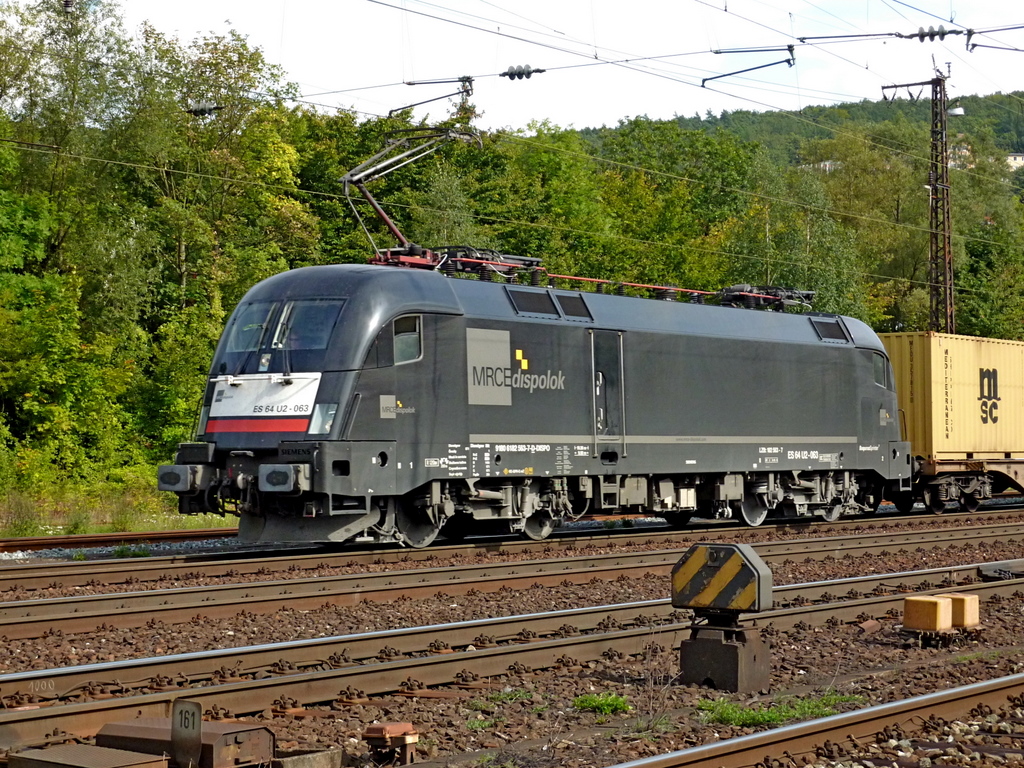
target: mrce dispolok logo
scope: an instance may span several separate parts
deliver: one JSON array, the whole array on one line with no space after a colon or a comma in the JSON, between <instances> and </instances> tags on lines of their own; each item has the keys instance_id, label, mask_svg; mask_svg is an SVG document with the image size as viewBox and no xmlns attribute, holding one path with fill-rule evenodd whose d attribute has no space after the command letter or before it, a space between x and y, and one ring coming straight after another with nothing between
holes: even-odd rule
<instances>
[{"instance_id":1,"label":"mrce dispolok logo","mask_svg":"<svg viewBox=\"0 0 1024 768\"><path fill-rule=\"evenodd\" d=\"M512 391L516 389L531 393L542 390L565 390L565 374L560 370L532 371L526 353L519 348L513 353L509 331L467 328L467 375L469 404L512 406Z\"/></svg>"}]
</instances>

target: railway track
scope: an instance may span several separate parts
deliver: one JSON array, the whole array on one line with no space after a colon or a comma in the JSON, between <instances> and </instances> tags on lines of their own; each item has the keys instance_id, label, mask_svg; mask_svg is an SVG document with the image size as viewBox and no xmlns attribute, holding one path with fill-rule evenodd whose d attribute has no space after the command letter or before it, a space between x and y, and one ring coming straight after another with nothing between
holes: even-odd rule
<instances>
[{"instance_id":1,"label":"railway track","mask_svg":"<svg viewBox=\"0 0 1024 768\"><path fill-rule=\"evenodd\" d=\"M38 551L59 548L115 547L121 545L140 545L150 543L167 543L216 539L229 539L237 535L237 527L173 530L142 532L126 532L91 534L76 534L53 536L19 537L0 539L0 551L5 553Z\"/></svg>"},{"instance_id":2,"label":"railway track","mask_svg":"<svg viewBox=\"0 0 1024 768\"><path fill-rule=\"evenodd\" d=\"M183 693L209 710L239 715L276 708L349 701L393 691L420 692L430 686L470 683L511 670L521 673L559 666L576 666L616 654L621 658L642 656L676 646L689 633L689 623L664 600L625 604L297 642L0 676L0 699L8 709L0 710L0 748L8 750L31 744L42 744L57 731L88 738L105 722L142 716L166 717L171 702ZM965 573L963 569L940 569L913 574L886 574L865 579L845 580L839 585L857 593L882 586L891 594L772 609L756 617L755 622L780 629L797 625L860 621L865 614L880 617L899 607L905 594L893 593L900 583L925 582ZM984 600L1011 595L1024 588L1024 578L989 583L943 584L922 593L969 591ZM777 601L797 602L794 598L838 589L835 582L778 587ZM69 694L84 700L65 704Z\"/></svg>"},{"instance_id":3,"label":"railway track","mask_svg":"<svg viewBox=\"0 0 1024 768\"><path fill-rule=\"evenodd\" d=\"M500 555L519 556L537 553L549 556L560 550L577 554L582 550L635 546L683 549L697 542L720 540L755 543L765 538L765 530L716 526L694 531L646 530L629 533L564 536L543 541L481 539L467 543L419 549L388 548L363 551L354 550L298 549L274 556L248 551L215 554L193 554L85 562L23 563L0 566L0 596L15 590L44 590L49 588L121 584L133 585L161 581L177 581L193 577L225 577L266 576L269 572L282 570L282 560L286 560L288 571L418 563L430 564L451 559ZM795 531L815 533L815 538L786 537L771 543L790 548L794 556L813 557L835 556L858 550L858 541L876 540L885 534L897 538L907 533L907 525L927 524L925 531L915 530L924 547L938 535L951 540L968 528L985 531L994 536L1018 538L1024 530L1024 509L1019 513L1002 513L942 516L942 528L938 528L935 515L911 518L883 518L875 522L854 522L798 526ZM825 539L835 542L833 549L815 543ZM859 531L840 536L845 531Z\"/></svg>"},{"instance_id":4,"label":"railway track","mask_svg":"<svg viewBox=\"0 0 1024 768\"><path fill-rule=\"evenodd\" d=\"M389 602L401 598L421 599L443 593L457 596L471 591L492 592L505 588L526 589L534 585L552 586L641 577L648 574L667 575L688 547L672 549L587 556L583 562L577 557L365 573L346 574L185 588L156 589L72 597L4 602L0 623L0 634L12 639L39 637L58 630L66 634L91 631L101 626L132 627L155 621L178 624L199 616L218 619L244 612L270 613L286 606L295 610L312 610L327 605L353 605L362 601ZM1024 538L1024 523L900 534L887 533L761 543L753 546L768 564L797 559L821 559L905 549L928 549L968 543L1005 542ZM323 566L321 555L313 555L309 565ZM60 578L48 575L43 580Z\"/></svg>"},{"instance_id":5,"label":"railway track","mask_svg":"<svg viewBox=\"0 0 1024 768\"><path fill-rule=\"evenodd\" d=\"M182 672L132 667L133 662L114 662L121 666L90 665L46 673L21 673L20 686L8 687L6 675L0 682L0 699L9 711L0 711L0 746L43 743L58 731L85 735L105 722L138 716L166 716L170 701L186 692L213 712L279 711L336 700L341 707L359 693L371 694L379 688L414 693L426 687L495 676L508 670L547 669L555 665L594 663L611 653L636 658L652 651L652 646L674 647L688 632L688 624L673 615L665 600L616 608L612 606L563 612L572 618L545 616L534 629L515 616L493 633L474 623L422 628L417 637L393 642L379 633L345 636L349 646L331 648L325 641L307 641L303 652L268 645L250 656L247 649L224 650L213 665L209 654L191 654L195 665ZM779 603L823 601L821 605L792 605L780 608L773 621L778 628L802 622L817 625L828 620L854 622L868 614L880 616L898 604L913 579L937 584L941 592L953 591L952 582L971 569L941 568L926 574L887 575L885 584L833 582L818 587L818 594L778 593ZM763 556L777 561L840 557L845 553L939 547L964 539L965 527L909 533L889 526L889 519L880 518L871 537L856 534L828 539L789 539L757 545ZM632 565L627 559L599 561L595 555L586 555L596 563L577 574L579 581L616 576L597 575L600 568L619 569L618 578L656 570L664 574L692 541L717 538L707 531L693 532L644 531L618 536L578 537L566 547L577 554L587 546L611 546L625 538L640 544L679 541L671 553L637 553ZM129 562L140 584L172 576L161 575L167 565L181 566L178 575L211 567L238 574L267 575L268 559L239 556L222 563L201 558L136 559ZM321 552L292 555L289 565L300 571L330 557L344 558L344 563L386 564L387 560L430 563L441 558L438 550L393 550L389 552ZM100 563L69 563L70 568L48 565L9 569L37 580L37 588L59 582L77 566L102 567ZM484 542L450 549L466 552L555 551L559 543ZM528 573L523 562L503 563L500 586L527 587L547 576ZM974 541L1006 541L1023 536L1022 524L1009 524L1000 512L1001 523L987 526ZM23 717L10 710L13 705L35 707L57 689L82 698L74 704L52 704ZM456 593L456 582L438 577L434 568L434 580L420 583L424 594ZM872 596L883 603L861 602L870 598L847 599L840 610L835 601L836 594L859 594L877 589L897 594ZM391 578L422 579L430 569L412 569L390 573ZM307 580L319 590L327 584L322 578L282 580L281 590ZM211 615L211 599L192 604L191 615ZM111 604L99 612L107 622L124 615L122 609ZM369 599L371 585L352 583L349 591ZM395 584L393 593L410 594L415 584ZM54 613L63 631L72 631L70 619ZM101 581L95 570L70 577ZM549 569L552 584L572 579ZM953 521L962 516L927 517L930 523ZM310 605L331 602L322 595L311 594ZM236 592L232 613L251 609L239 603ZM731 529L721 537L736 540L739 529ZM811 526L815 532L836 529L832 526ZM170 664L185 664L183 656L174 656ZM1012 592L1024 585L1001 585ZM124 698L134 703L126 707L117 703ZM981 515L963 516L976 523ZM283 594L283 602L300 598ZM963 587L979 593L977 584ZM23 601L40 607L45 601ZM166 598L167 589L153 593ZM486 578L477 565L477 578ZM4 610L19 603L7 602Z\"/></svg>"},{"instance_id":6,"label":"railway track","mask_svg":"<svg viewBox=\"0 0 1024 768\"><path fill-rule=\"evenodd\" d=\"M158 531L23 537L0 539L0 552L31 552L53 549L78 549L94 547L141 546L153 544L206 540L229 540L237 535L237 527ZM852 518L829 523L819 520L770 521L755 530L738 521L694 521L674 534L696 535L728 529L756 534L776 530L784 531L823 528L831 531L890 524L934 523L938 517L934 514L910 515L883 511L877 515ZM989 506L973 513L950 511L940 517L944 524L960 521L984 521L1024 515L1024 505L1002 503L997 506ZM544 547L563 540L574 542L588 539L592 536L569 530L559 530L542 542L522 541L515 539L492 537L474 541L474 545L489 546L498 540L510 545L520 544L526 547ZM387 548L376 552L402 551L406 553L421 552L425 556L451 546L444 543L421 550ZM631 518L610 517L606 518L594 517L594 521L629 525ZM648 532L674 533L653 525L643 529ZM596 531L592 537L613 539L617 536ZM248 550L265 552L268 547L262 546ZM627 538L631 536L626 530L617 534ZM346 545L353 551L358 551L356 547ZM302 549L297 546L288 549Z\"/></svg>"},{"instance_id":7,"label":"railway track","mask_svg":"<svg viewBox=\"0 0 1024 768\"><path fill-rule=\"evenodd\" d=\"M919 723L942 719L948 722L974 717L980 719L979 712L996 712L1015 699L1019 703L1024 693L1024 674L1018 674L814 720L799 723L724 741L616 765L610 768L682 768L713 765L722 768L750 768L767 765L796 766L802 758L834 754L837 761L851 762L850 753L860 751L864 743L870 744L891 732L894 724L909 729ZM1002 756L1007 752L1019 753L1019 749L1003 747L996 741L991 748L980 751ZM877 754L871 756L873 765L895 764ZM957 743L950 741L939 746L959 752ZM967 754L978 751L978 747L971 747ZM917 765L916 760L905 765Z\"/></svg>"},{"instance_id":8,"label":"railway track","mask_svg":"<svg viewBox=\"0 0 1024 768\"><path fill-rule=\"evenodd\" d=\"M97 692L98 681L115 681L126 692L156 685L159 678L192 685L222 678L281 673L281 669L299 670L322 667L375 664L383 658L425 655L470 647L484 647L591 633L621 627L653 628L678 622L686 628L690 622L665 599L411 628L221 650L132 661L121 661L49 670L0 675L0 700L24 705L46 700L45 691L63 698ZM850 622L862 614L882 615L899 606L906 593L928 594L961 591L979 592L982 596L1007 595L1024 586L1024 578L979 584L980 573L1008 569L1008 563L985 563L891 574L883 574L817 582L776 586L773 591L774 608L749 623L783 629L802 621L820 626L829 619ZM108 684L103 693L112 693ZM1024 562L1014 565L1020 571Z\"/></svg>"}]
</instances>

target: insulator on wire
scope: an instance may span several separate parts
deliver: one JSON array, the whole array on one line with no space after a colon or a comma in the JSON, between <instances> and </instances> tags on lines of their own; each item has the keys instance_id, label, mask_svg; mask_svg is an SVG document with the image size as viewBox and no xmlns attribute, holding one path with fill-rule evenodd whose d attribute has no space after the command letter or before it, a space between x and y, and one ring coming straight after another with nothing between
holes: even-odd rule
<instances>
[{"instance_id":1,"label":"insulator on wire","mask_svg":"<svg viewBox=\"0 0 1024 768\"><path fill-rule=\"evenodd\" d=\"M520 80L524 78L529 79L534 74L546 72L542 69L532 69L530 65L520 65L518 66L512 65L504 72L499 73L499 76L506 77L512 80Z\"/></svg>"},{"instance_id":2,"label":"insulator on wire","mask_svg":"<svg viewBox=\"0 0 1024 768\"><path fill-rule=\"evenodd\" d=\"M185 110L186 113L194 116L201 117L212 115L217 111L224 109L224 107L215 104L211 102L204 101L195 103Z\"/></svg>"},{"instance_id":3,"label":"insulator on wire","mask_svg":"<svg viewBox=\"0 0 1024 768\"><path fill-rule=\"evenodd\" d=\"M923 43L926 37L930 41L934 41L936 37L942 42L949 31L945 29L943 25L940 25L937 30L930 25L927 31L922 27L920 27L917 35L919 42Z\"/></svg>"},{"instance_id":4,"label":"insulator on wire","mask_svg":"<svg viewBox=\"0 0 1024 768\"><path fill-rule=\"evenodd\" d=\"M63 0L62 5L64 13L70 13L74 12L75 8L75 0Z\"/></svg>"}]
</instances>

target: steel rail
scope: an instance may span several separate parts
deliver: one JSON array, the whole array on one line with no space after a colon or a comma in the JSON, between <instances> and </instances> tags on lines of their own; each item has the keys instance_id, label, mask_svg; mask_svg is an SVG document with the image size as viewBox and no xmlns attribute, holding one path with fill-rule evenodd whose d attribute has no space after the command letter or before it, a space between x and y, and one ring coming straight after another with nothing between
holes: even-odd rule
<instances>
[{"instance_id":1,"label":"steel rail","mask_svg":"<svg viewBox=\"0 0 1024 768\"><path fill-rule=\"evenodd\" d=\"M0 567L0 594L20 589L26 590L117 583L140 583L196 577L263 575L287 562L289 569L314 569L320 567L347 567L394 562L429 562L478 553L553 553L562 548L599 548L634 544L686 548L699 541L718 540L749 540L743 533L758 530L727 528L714 535L708 531L688 533L676 531L650 530L626 536L588 536L540 542L483 540L474 543L423 549L395 549L361 552L349 550L288 553L286 557L251 557L251 552L214 556L207 554L78 563L52 563ZM873 530L842 536L791 539L769 542L751 542L761 553L787 553L813 559L823 559L872 550L888 537L892 546L901 546L900 537L908 539L902 546L947 546L952 538L972 543L1024 538L1024 520L967 527L943 527L925 531Z\"/></svg>"},{"instance_id":2,"label":"steel rail","mask_svg":"<svg viewBox=\"0 0 1024 768\"><path fill-rule=\"evenodd\" d=\"M243 610L255 613L269 613L286 605L304 611L330 605L353 605L362 601L387 602L400 598L427 598L439 593L464 594L471 589L486 592L500 589L585 583L593 579L610 580L650 574L667 574L686 549L676 549L568 558L384 572L213 585L195 588L177 588L6 602L0 615L0 634L10 639L36 638L56 629L65 633L87 632L106 624L123 627L138 626L152 620L178 624L199 615L209 618L228 618ZM879 546L892 547L902 544L887 533L877 537L845 537L841 539L813 539L753 545L765 562L778 562L799 556L821 558L845 553L875 551ZM1024 525L982 530L974 529L908 534L914 540L901 542L906 546L948 545L948 535L976 541L1005 541L1013 531L1024 537Z\"/></svg>"},{"instance_id":3,"label":"steel rail","mask_svg":"<svg viewBox=\"0 0 1024 768\"><path fill-rule=\"evenodd\" d=\"M870 744L885 727L899 724L909 731L916 722L931 716L951 721L966 718L971 710L985 706L998 710L1009 698L1024 695L1024 674L1017 674L827 717L795 724L701 746L619 764L609 768L679 768L713 766L717 768L750 768L761 765L774 765L774 758L798 761L804 755L814 756L816 748L826 742L841 743L853 739Z\"/></svg>"},{"instance_id":4,"label":"steel rail","mask_svg":"<svg viewBox=\"0 0 1024 768\"><path fill-rule=\"evenodd\" d=\"M585 559L571 558L357 574L218 585L6 602L0 615L0 634L12 640L38 637L55 630L65 633L89 632L103 625L132 627L154 620L177 624L201 615L206 618L228 618L243 610L255 613L269 613L286 605L299 610L313 610L327 605L344 606L366 601L389 602L399 598L428 598L440 593L456 595L475 590L486 592L509 588L585 583L594 579L611 580L650 574L667 574L686 549L597 555ZM900 544L887 534L880 538L847 537L844 541L817 539L754 545L766 562L777 562L801 555L823 557L851 551L875 551L876 547ZM924 536L916 533L907 545L949 544L940 531ZM972 541L1005 540L1005 529L982 531L970 530ZM826 587L866 591L865 582L832 580ZM926 579L952 573L957 569L945 568L906 578ZM807 597L795 594L790 599Z\"/></svg>"},{"instance_id":5,"label":"steel rail","mask_svg":"<svg viewBox=\"0 0 1024 768\"><path fill-rule=\"evenodd\" d=\"M127 532L0 538L0 552L24 552L60 548L80 548L212 539L225 539L237 536L237 526L218 528L190 529L138 532ZM758 529L751 529L738 521L707 521L699 520L688 525L686 529L673 531L660 528L644 529L663 534L701 535L726 529L738 532L820 528L827 530L841 530L856 527L936 521L935 514L903 515L883 509L882 513L876 516L867 515L829 523L818 519L782 519L768 522ZM954 511L944 513L941 519L945 521L999 519L1024 513L1024 506L1004 504L998 507L983 506L981 510L973 513ZM586 541L593 537L579 534L566 529L554 533L546 542L550 543ZM640 515L604 515L587 518L597 522L604 520L615 521L645 517ZM505 543L530 549L545 545L538 542L505 539ZM596 533L596 537L616 538L629 537L629 533L624 532L617 534ZM440 545L426 550L428 554L446 546ZM395 552L394 547L382 551Z\"/></svg>"},{"instance_id":6,"label":"steel rail","mask_svg":"<svg viewBox=\"0 0 1024 768\"><path fill-rule=\"evenodd\" d=\"M676 623L655 628L647 626L615 631L436 654L430 656L290 674L256 680L230 682L195 688L177 688L152 693L62 705L0 710L0 749L7 750L48 743L57 733L90 738L104 723L139 717L168 717L173 700L184 696L199 703L206 709L218 708L239 716L269 709L289 699L302 704L317 704L351 698L362 693L379 694L448 684L461 679L502 674L513 668L520 672L557 666L559 658L569 666L597 659L612 653L634 656L647 653L653 642L674 648L689 633L689 624ZM978 586L970 591L984 595L1007 594L1024 586L1024 579ZM802 621L801 609L787 609L761 614L773 623ZM875 611L900 598L874 598Z\"/></svg>"},{"instance_id":7,"label":"steel rail","mask_svg":"<svg viewBox=\"0 0 1024 768\"><path fill-rule=\"evenodd\" d=\"M134 544L191 541L228 538L237 536L237 525L232 527L154 531L146 532L128 532L22 537L0 538L0 552L13 552L36 551L58 548L80 548L104 546L117 546L123 544Z\"/></svg>"},{"instance_id":8,"label":"steel rail","mask_svg":"<svg viewBox=\"0 0 1024 768\"><path fill-rule=\"evenodd\" d=\"M7 707L61 699L102 688L104 693L125 693L149 686L161 679L191 685L221 679L264 673L277 675L304 668L376 664L379 660L404 655L443 653L487 645L517 643L631 627L644 630L652 640L667 631L674 633L688 629L689 621L680 621L683 613L674 610L668 600L653 600L498 618L225 649L134 660L126 660L0 675L0 703ZM789 605L756 615L747 624L785 629L802 621L820 625L831 619L852 622L865 613L878 616L899 605L905 592L810 605ZM865 589L890 582L931 584L936 577L949 575L952 569L932 569L925 571L781 586L772 590L775 601L792 603L795 596L823 595L823 591L855 585ZM943 584L918 593L931 594L969 591L984 596L1011 594L1024 585L1024 578L984 584ZM981 564L953 569L964 576L993 564Z\"/></svg>"}]
</instances>

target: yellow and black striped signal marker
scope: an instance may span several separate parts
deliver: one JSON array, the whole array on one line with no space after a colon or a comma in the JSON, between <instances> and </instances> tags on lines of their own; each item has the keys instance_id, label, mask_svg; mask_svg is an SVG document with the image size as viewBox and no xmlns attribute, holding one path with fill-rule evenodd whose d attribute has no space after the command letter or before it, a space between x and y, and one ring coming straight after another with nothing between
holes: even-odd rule
<instances>
[{"instance_id":1,"label":"yellow and black striped signal marker","mask_svg":"<svg viewBox=\"0 0 1024 768\"><path fill-rule=\"evenodd\" d=\"M698 544L692 546L676 564L672 572L672 606L679 608L687 608L697 611L728 612L759 612L772 607L772 574L767 565L748 544Z\"/></svg>"}]
</instances>

